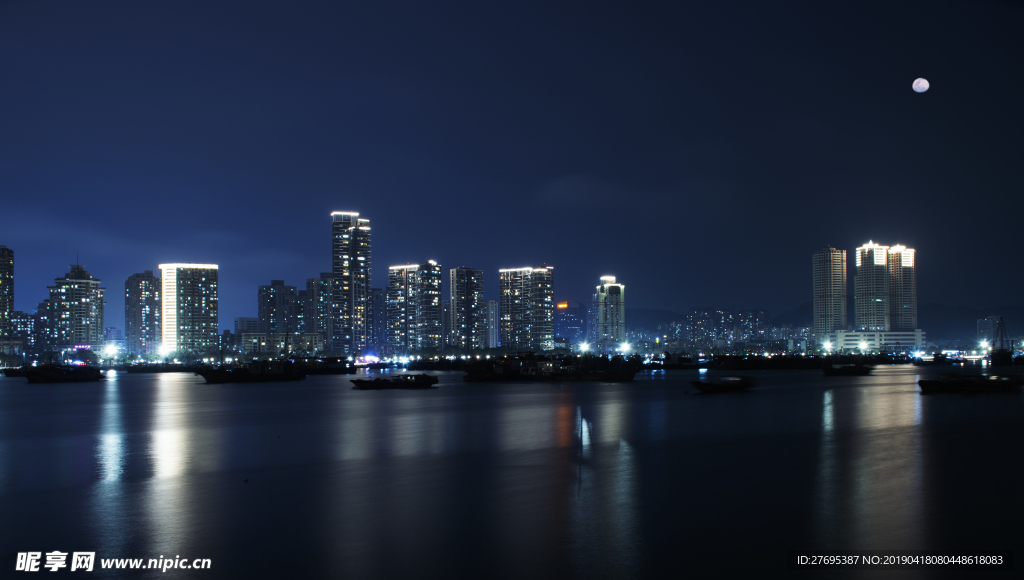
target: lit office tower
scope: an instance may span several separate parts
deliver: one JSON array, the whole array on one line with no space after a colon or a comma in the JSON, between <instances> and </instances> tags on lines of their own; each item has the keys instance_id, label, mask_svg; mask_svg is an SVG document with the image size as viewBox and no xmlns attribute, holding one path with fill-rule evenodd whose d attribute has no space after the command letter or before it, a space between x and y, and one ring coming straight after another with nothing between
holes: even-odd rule
<instances>
[{"instance_id":1,"label":"lit office tower","mask_svg":"<svg viewBox=\"0 0 1024 580\"><path fill-rule=\"evenodd\" d=\"M296 287L285 285L284 280L272 280L270 285L262 285L258 287L258 295L257 316L261 333L272 334L284 334L295 333L299 331L298 324L299 318L298 314L299 306Z\"/></svg>"},{"instance_id":2,"label":"lit office tower","mask_svg":"<svg viewBox=\"0 0 1024 580\"><path fill-rule=\"evenodd\" d=\"M154 355L159 354L161 339L161 279L155 276L152 270L131 275L125 283L125 347L127 353L141 355Z\"/></svg>"},{"instance_id":3,"label":"lit office tower","mask_svg":"<svg viewBox=\"0 0 1024 580\"><path fill-rule=\"evenodd\" d=\"M490 299L487 303L487 311L486 320L487 327L486 344L486 348L498 348L500 345L500 315L497 301Z\"/></svg>"},{"instance_id":4,"label":"lit office tower","mask_svg":"<svg viewBox=\"0 0 1024 580\"><path fill-rule=\"evenodd\" d=\"M890 295L888 265L888 246L881 246L869 241L867 244L856 249L855 300L855 325L858 330L879 331L890 331Z\"/></svg>"},{"instance_id":5,"label":"lit office tower","mask_svg":"<svg viewBox=\"0 0 1024 580\"><path fill-rule=\"evenodd\" d=\"M407 352L411 350L438 349L442 347L443 320L443 308L441 299L442 279L441 266L432 260L423 264L413 265L393 266L389 268L389 285L387 289L387 298L386 339L388 344L399 352Z\"/></svg>"},{"instance_id":6,"label":"lit office tower","mask_svg":"<svg viewBox=\"0 0 1024 580\"><path fill-rule=\"evenodd\" d=\"M625 318L624 285L617 283L615 276L604 276L600 278L601 284L596 287L595 299L597 310L598 342L618 345L625 341Z\"/></svg>"},{"instance_id":7,"label":"lit office tower","mask_svg":"<svg viewBox=\"0 0 1024 580\"><path fill-rule=\"evenodd\" d=\"M321 273L319 278L307 278L306 283L305 298L302 303L304 324L303 332L318 334L324 338L325 344L329 343L333 335L331 331L333 327L332 305L333 301L333 273Z\"/></svg>"},{"instance_id":8,"label":"lit office tower","mask_svg":"<svg viewBox=\"0 0 1024 580\"><path fill-rule=\"evenodd\" d=\"M370 229L369 220L360 218L358 212L332 212L332 273L334 278L333 301L333 335L329 349L333 351L352 354L365 349L367 342L367 302L370 290Z\"/></svg>"},{"instance_id":9,"label":"lit office tower","mask_svg":"<svg viewBox=\"0 0 1024 580\"><path fill-rule=\"evenodd\" d=\"M85 270L85 265L72 265L70 271L62 278L55 279L55 286L48 287L52 325L51 346L58 348L91 345L97 346L104 344L104 296L105 288L100 287L101 281Z\"/></svg>"},{"instance_id":10,"label":"lit office tower","mask_svg":"<svg viewBox=\"0 0 1024 580\"><path fill-rule=\"evenodd\" d=\"M218 328L218 266L214 264L173 263L160 265L162 290L161 300L162 334L161 350L166 353L177 352L183 355L200 355L216 351L219 345Z\"/></svg>"},{"instance_id":11,"label":"lit office tower","mask_svg":"<svg viewBox=\"0 0 1024 580\"><path fill-rule=\"evenodd\" d=\"M4 246L0 245L0 336L5 336L11 333L11 317L14 311L14 251Z\"/></svg>"},{"instance_id":12,"label":"lit office tower","mask_svg":"<svg viewBox=\"0 0 1024 580\"><path fill-rule=\"evenodd\" d=\"M828 335L839 330L847 330L847 276L846 251L827 247L812 254L813 282L813 329L819 343L828 341Z\"/></svg>"},{"instance_id":13,"label":"lit office tower","mask_svg":"<svg viewBox=\"0 0 1024 580\"><path fill-rule=\"evenodd\" d=\"M890 314L890 331L911 331L917 329L917 312L916 269L915 265L916 251L901 245L896 245L889 248L888 261L889 294Z\"/></svg>"},{"instance_id":14,"label":"lit office tower","mask_svg":"<svg viewBox=\"0 0 1024 580\"><path fill-rule=\"evenodd\" d=\"M464 349L480 349L486 347L486 316L484 300L484 287L483 270L461 267L450 269L450 310L451 346Z\"/></svg>"},{"instance_id":15,"label":"lit office tower","mask_svg":"<svg viewBox=\"0 0 1024 580\"><path fill-rule=\"evenodd\" d=\"M554 340L553 267L499 269L501 326L500 331L501 346L513 350L554 350Z\"/></svg>"}]
</instances>

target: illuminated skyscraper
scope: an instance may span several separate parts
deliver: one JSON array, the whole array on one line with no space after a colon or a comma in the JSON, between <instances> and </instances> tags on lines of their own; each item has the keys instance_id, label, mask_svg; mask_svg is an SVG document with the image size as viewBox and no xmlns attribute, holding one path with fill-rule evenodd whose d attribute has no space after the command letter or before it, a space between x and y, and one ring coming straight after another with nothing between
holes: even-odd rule
<instances>
[{"instance_id":1,"label":"illuminated skyscraper","mask_svg":"<svg viewBox=\"0 0 1024 580\"><path fill-rule=\"evenodd\" d=\"M916 281L916 251L901 245L896 245L889 248L888 263L890 318L891 331L911 331L917 329L917 304Z\"/></svg>"},{"instance_id":2,"label":"illuminated skyscraper","mask_svg":"<svg viewBox=\"0 0 1024 580\"><path fill-rule=\"evenodd\" d=\"M51 324L50 346L59 349L80 346L100 346L104 344L104 298L105 288L100 287L101 281L85 270L85 265L72 265L70 271L62 278L55 279L55 286L48 287Z\"/></svg>"},{"instance_id":3,"label":"illuminated skyscraper","mask_svg":"<svg viewBox=\"0 0 1024 580\"><path fill-rule=\"evenodd\" d=\"M855 326L857 330L880 331L890 331L890 291L888 261L889 247L875 244L870 241L856 250L855 301Z\"/></svg>"},{"instance_id":4,"label":"illuminated skyscraper","mask_svg":"<svg viewBox=\"0 0 1024 580\"><path fill-rule=\"evenodd\" d=\"M299 323L299 314L300 306L296 287L285 285L284 280L272 280L270 285L262 285L258 287L258 300L257 317L259 321L259 329L261 333L272 334L292 334L300 332Z\"/></svg>"},{"instance_id":5,"label":"illuminated skyscraper","mask_svg":"<svg viewBox=\"0 0 1024 580\"><path fill-rule=\"evenodd\" d=\"M162 290L161 301L162 342L161 349L164 353L176 352L184 356L198 356L204 354L213 354L219 348L218 323L218 266L214 264L173 263L160 265Z\"/></svg>"},{"instance_id":6,"label":"illuminated skyscraper","mask_svg":"<svg viewBox=\"0 0 1024 580\"><path fill-rule=\"evenodd\" d=\"M387 306L386 335L387 343L399 353L406 353L412 350L439 349L443 346L443 307L441 299L442 281L441 266L432 260L423 264L413 265L393 266L389 268L389 285L387 289Z\"/></svg>"},{"instance_id":7,"label":"illuminated skyscraper","mask_svg":"<svg viewBox=\"0 0 1024 580\"><path fill-rule=\"evenodd\" d=\"M500 338L502 347L520 351L529 350L554 350L554 342L553 267L503 269L499 270L500 294L500 313L501 317Z\"/></svg>"},{"instance_id":8,"label":"illuminated skyscraper","mask_svg":"<svg viewBox=\"0 0 1024 580\"><path fill-rule=\"evenodd\" d=\"M829 334L847 328L847 276L846 251L827 247L812 254L813 280L813 329L819 343L825 343Z\"/></svg>"},{"instance_id":9,"label":"illuminated skyscraper","mask_svg":"<svg viewBox=\"0 0 1024 580\"><path fill-rule=\"evenodd\" d=\"M332 307L334 320L332 330L333 335L329 349L340 353L353 354L366 348L368 335L367 314L370 285L370 229L369 220L360 218L358 212L332 212L332 270L334 286Z\"/></svg>"},{"instance_id":10,"label":"illuminated skyscraper","mask_svg":"<svg viewBox=\"0 0 1024 580\"><path fill-rule=\"evenodd\" d=\"M125 283L125 347L127 353L141 355L159 355L161 340L161 279L155 276L152 270L131 275Z\"/></svg>"},{"instance_id":11,"label":"illuminated skyscraper","mask_svg":"<svg viewBox=\"0 0 1024 580\"><path fill-rule=\"evenodd\" d=\"M0 245L0 337L11 334L11 326L10 321L14 311L14 251L4 246Z\"/></svg>"},{"instance_id":12,"label":"illuminated skyscraper","mask_svg":"<svg viewBox=\"0 0 1024 580\"><path fill-rule=\"evenodd\" d=\"M462 267L450 269L450 310L451 346L466 349L480 349L486 347L486 316L484 298L484 278L482 270Z\"/></svg>"},{"instance_id":13,"label":"illuminated skyscraper","mask_svg":"<svg viewBox=\"0 0 1024 580\"><path fill-rule=\"evenodd\" d=\"M598 329L597 338L599 344L607 344L611 346L618 346L626 340L625 327L625 320L624 285L617 283L615 276L602 276L600 285L596 287L596 292L594 298L597 305L597 325Z\"/></svg>"}]
</instances>

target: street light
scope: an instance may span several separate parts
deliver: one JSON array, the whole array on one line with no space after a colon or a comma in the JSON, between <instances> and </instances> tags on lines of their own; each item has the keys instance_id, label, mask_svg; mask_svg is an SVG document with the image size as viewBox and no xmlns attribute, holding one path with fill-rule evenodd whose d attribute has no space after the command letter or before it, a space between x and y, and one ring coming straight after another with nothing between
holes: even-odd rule
<instances>
[{"instance_id":1,"label":"street light","mask_svg":"<svg viewBox=\"0 0 1024 580\"><path fill-rule=\"evenodd\" d=\"M869 345L865 342L861 342L860 344L860 348L862 352L867 350L868 346Z\"/></svg>"},{"instance_id":2,"label":"street light","mask_svg":"<svg viewBox=\"0 0 1024 580\"><path fill-rule=\"evenodd\" d=\"M581 343L579 348L581 352L585 352L589 350L590 346L588 343Z\"/></svg>"},{"instance_id":3,"label":"street light","mask_svg":"<svg viewBox=\"0 0 1024 580\"><path fill-rule=\"evenodd\" d=\"M827 340L824 344L824 347L826 351L830 351L832 348L832 343L828 341Z\"/></svg>"}]
</instances>

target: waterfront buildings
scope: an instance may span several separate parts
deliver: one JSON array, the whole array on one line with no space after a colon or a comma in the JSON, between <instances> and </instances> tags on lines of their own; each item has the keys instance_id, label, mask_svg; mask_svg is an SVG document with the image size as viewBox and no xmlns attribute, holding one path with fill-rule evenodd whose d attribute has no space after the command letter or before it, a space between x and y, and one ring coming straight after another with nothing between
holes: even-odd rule
<instances>
[{"instance_id":1,"label":"waterfront buildings","mask_svg":"<svg viewBox=\"0 0 1024 580\"><path fill-rule=\"evenodd\" d=\"M161 340L161 279L150 270L131 275L125 282L125 347L127 353L139 355L159 355Z\"/></svg>"},{"instance_id":2,"label":"waterfront buildings","mask_svg":"<svg viewBox=\"0 0 1024 580\"><path fill-rule=\"evenodd\" d=\"M219 348L218 325L218 266L214 264L171 263L158 265L161 272L161 317L162 341L161 350L165 353L176 352L188 355L198 355L215 352Z\"/></svg>"},{"instance_id":3,"label":"waterfront buildings","mask_svg":"<svg viewBox=\"0 0 1024 580\"><path fill-rule=\"evenodd\" d=\"M828 334L847 329L847 274L846 251L827 247L812 254L813 280L813 332L823 340Z\"/></svg>"},{"instance_id":4,"label":"waterfront buildings","mask_svg":"<svg viewBox=\"0 0 1024 580\"><path fill-rule=\"evenodd\" d=\"M334 280L332 272L321 273L318 278L307 278L305 292L301 302L303 321L301 332L312 333L321 335L324 339L324 347L329 346L333 336L333 298Z\"/></svg>"},{"instance_id":5,"label":"waterfront buildings","mask_svg":"<svg viewBox=\"0 0 1024 580\"><path fill-rule=\"evenodd\" d=\"M450 345L457 348L468 349L481 349L486 347L486 314L484 306L484 280L483 271L479 269L461 267L450 269L449 301L450 309Z\"/></svg>"},{"instance_id":6,"label":"waterfront buildings","mask_svg":"<svg viewBox=\"0 0 1024 580\"><path fill-rule=\"evenodd\" d=\"M14 254L13 250L4 246L0 245L0 337L6 336L11 333L11 317L14 312Z\"/></svg>"},{"instance_id":7,"label":"waterfront buildings","mask_svg":"<svg viewBox=\"0 0 1024 580\"><path fill-rule=\"evenodd\" d=\"M487 303L487 325L486 348L498 348L500 345L500 314L498 302L490 299Z\"/></svg>"},{"instance_id":8,"label":"waterfront buildings","mask_svg":"<svg viewBox=\"0 0 1024 580\"><path fill-rule=\"evenodd\" d=\"M901 245L896 245L889 248L887 269L889 281L890 327L891 331L914 331L917 327L917 304L916 267L915 263L916 251Z\"/></svg>"},{"instance_id":9,"label":"waterfront buildings","mask_svg":"<svg viewBox=\"0 0 1024 580\"><path fill-rule=\"evenodd\" d=\"M367 314L370 285L370 225L368 219L360 218L358 212L332 212L332 256L333 294L332 313L333 318L330 350L346 354L353 354L366 349L368 335Z\"/></svg>"},{"instance_id":10,"label":"waterfront buildings","mask_svg":"<svg viewBox=\"0 0 1024 580\"><path fill-rule=\"evenodd\" d=\"M389 285L387 289L387 301L386 340L388 345L399 353L405 353L411 350L440 349L443 344L443 308L441 299L442 281L441 266L432 260L422 264L395 266L389 267Z\"/></svg>"},{"instance_id":11,"label":"waterfront buildings","mask_svg":"<svg viewBox=\"0 0 1024 580\"><path fill-rule=\"evenodd\" d=\"M299 316L300 306L295 286L286 285L283 280L272 280L270 285L262 285L258 287L258 304L257 315L260 334L286 334L300 332L299 323Z\"/></svg>"},{"instance_id":12,"label":"waterfront buildings","mask_svg":"<svg viewBox=\"0 0 1024 580\"><path fill-rule=\"evenodd\" d=\"M863 352L867 353L882 352L904 353L917 351L927 347L926 334L923 330L918 329L911 331L859 331L839 330L825 336L824 346L828 352Z\"/></svg>"},{"instance_id":13,"label":"waterfront buildings","mask_svg":"<svg viewBox=\"0 0 1024 580\"><path fill-rule=\"evenodd\" d=\"M237 338L237 350L244 355L266 355L272 358L277 357L286 357L291 355L304 356L313 356L323 351L324 347L324 337L317 333L259 333L245 333Z\"/></svg>"},{"instance_id":14,"label":"waterfront buildings","mask_svg":"<svg viewBox=\"0 0 1024 580\"><path fill-rule=\"evenodd\" d=\"M94 344L98 350L104 343L104 298L105 288L101 288L101 281L88 272L83 265L71 265L69 272L62 278L55 279L55 286L48 287L49 297L48 305L50 324L47 345L55 350L78 347L91 348Z\"/></svg>"},{"instance_id":15,"label":"waterfront buildings","mask_svg":"<svg viewBox=\"0 0 1024 580\"><path fill-rule=\"evenodd\" d=\"M875 244L870 241L856 250L855 299L855 326L857 330L876 331L890 331L890 294L888 260L889 247Z\"/></svg>"},{"instance_id":16,"label":"waterfront buildings","mask_svg":"<svg viewBox=\"0 0 1024 580\"><path fill-rule=\"evenodd\" d=\"M586 315L580 302L561 301L556 304L554 316L554 326L556 339L565 339L571 345L585 341L585 321Z\"/></svg>"},{"instance_id":17,"label":"waterfront buildings","mask_svg":"<svg viewBox=\"0 0 1024 580\"><path fill-rule=\"evenodd\" d=\"M613 349L626 341L625 322L625 289L623 284L617 284L615 276L604 276L600 278L601 284L597 286L594 300L596 304L597 324L597 345L605 345Z\"/></svg>"},{"instance_id":18,"label":"waterfront buildings","mask_svg":"<svg viewBox=\"0 0 1024 580\"><path fill-rule=\"evenodd\" d=\"M546 267L530 268L499 269L500 313L501 317L500 338L502 347L517 351L532 350L554 350L554 338L553 267Z\"/></svg>"}]
</instances>

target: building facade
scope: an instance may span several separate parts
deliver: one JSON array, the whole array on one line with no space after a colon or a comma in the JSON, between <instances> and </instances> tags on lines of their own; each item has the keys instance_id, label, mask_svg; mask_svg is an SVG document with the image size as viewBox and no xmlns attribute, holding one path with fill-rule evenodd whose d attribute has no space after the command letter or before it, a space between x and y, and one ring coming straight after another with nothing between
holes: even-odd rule
<instances>
[{"instance_id":1,"label":"building facade","mask_svg":"<svg viewBox=\"0 0 1024 580\"><path fill-rule=\"evenodd\" d=\"M147 270L129 277L125 283L125 347L127 353L139 355L159 355L161 340L161 279L154 275L153 271Z\"/></svg>"},{"instance_id":2,"label":"building facade","mask_svg":"<svg viewBox=\"0 0 1024 580\"><path fill-rule=\"evenodd\" d=\"M387 294L384 288L371 288L368 310L368 349L379 356L383 353L383 348L386 343L387 317Z\"/></svg>"},{"instance_id":3,"label":"building facade","mask_svg":"<svg viewBox=\"0 0 1024 580\"><path fill-rule=\"evenodd\" d=\"M855 298L855 326L857 330L874 331L888 331L890 327L890 292L888 262L889 247L875 244L871 241L856 249Z\"/></svg>"},{"instance_id":4,"label":"building facade","mask_svg":"<svg viewBox=\"0 0 1024 580\"><path fill-rule=\"evenodd\" d=\"M500 339L502 347L519 351L529 350L538 351L554 350L554 331L553 267L528 268L503 269L499 270L500 311L501 316Z\"/></svg>"},{"instance_id":5,"label":"building facade","mask_svg":"<svg viewBox=\"0 0 1024 580\"><path fill-rule=\"evenodd\" d=\"M461 267L450 269L449 299L450 311L449 323L450 329L450 345L456 348L467 349L481 349L486 347L487 318L485 308L483 271L479 269Z\"/></svg>"},{"instance_id":6,"label":"building facade","mask_svg":"<svg viewBox=\"0 0 1024 580\"><path fill-rule=\"evenodd\" d=\"M218 310L218 266L213 264L173 263L158 265L161 272L161 319L162 341L161 350L165 353L176 352L183 356L197 356L206 353L212 354L219 349Z\"/></svg>"},{"instance_id":7,"label":"building facade","mask_svg":"<svg viewBox=\"0 0 1024 580\"><path fill-rule=\"evenodd\" d=\"M845 330L847 326L847 274L846 251L827 247L812 254L813 284L813 326L815 335L820 337L819 342L824 342L826 336L839 330Z\"/></svg>"},{"instance_id":8,"label":"building facade","mask_svg":"<svg viewBox=\"0 0 1024 580\"><path fill-rule=\"evenodd\" d=\"M258 302L257 315L259 332L265 334L285 334L301 332L299 325L299 313L301 308L296 287L287 285L281 280L272 280L270 285L262 285L258 287Z\"/></svg>"},{"instance_id":9,"label":"building facade","mask_svg":"<svg viewBox=\"0 0 1024 580\"><path fill-rule=\"evenodd\" d=\"M360 217L358 212L332 212L332 265L333 287L331 342L330 350L345 354L353 354L363 351L367 345L368 333L367 314L370 289L370 221Z\"/></svg>"},{"instance_id":10,"label":"building facade","mask_svg":"<svg viewBox=\"0 0 1024 580\"><path fill-rule=\"evenodd\" d=\"M829 334L825 343L828 351L851 353L855 352L874 353L882 352L895 353L912 353L927 347L926 333L919 329L902 332L893 331L852 331L842 330Z\"/></svg>"},{"instance_id":11,"label":"building facade","mask_svg":"<svg viewBox=\"0 0 1024 580\"><path fill-rule=\"evenodd\" d=\"M4 246L0 245L0 337L11 336L11 317L14 312L14 254L13 250Z\"/></svg>"},{"instance_id":12,"label":"building facade","mask_svg":"<svg viewBox=\"0 0 1024 580\"><path fill-rule=\"evenodd\" d=\"M554 325L556 339L566 339L570 345L586 341L586 312L580 302L563 301L556 303Z\"/></svg>"},{"instance_id":13,"label":"building facade","mask_svg":"<svg viewBox=\"0 0 1024 580\"><path fill-rule=\"evenodd\" d=\"M90 348L94 346L98 349L104 344L104 298L105 288L101 288L101 281L88 272L83 265L72 265L70 271L62 278L55 279L55 285L48 288L50 298L48 305L51 324L49 345L56 350L79 347Z\"/></svg>"},{"instance_id":14,"label":"building facade","mask_svg":"<svg viewBox=\"0 0 1024 580\"><path fill-rule=\"evenodd\" d=\"M441 349L443 345L443 307L441 298L442 286L442 274L440 265L432 260L422 264L414 265L393 266L389 268L389 285L387 291L387 344L398 353L406 353L414 350Z\"/></svg>"},{"instance_id":15,"label":"building facade","mask_svg":"<svg viewBox=\"0 0 1024 580\"><path fill-rule=\"evenodd\" d=\"M604 276L600 278L601 284L597 286L594 297L597 307L597 343L612 346L617 346L626 341L625 322L625 310L624 285L617 283L615 276Z\"/></svg>"},{"instance_id":16,"label":"building facade","mask_svg":"<svg viewBox=\"0 0 1024 580\"><path fill-rule=\"evenodd\" d=\"M490 300L487 303L487 329L486 348L498 348L500 345L500 313L498 301Z\"/></svg>"},{"instance_id":17,"label":"building facade","mask_svg":"<svg viewBox=\"0 0 1024 580\"><path fill-rule=\"evenodd\" d=\"M917 313L916 263L916 251L901 245L896 245L889 248L887 269L889 281L890 331L912 331L918 328Z\"/></svg>"}]
</instances>

